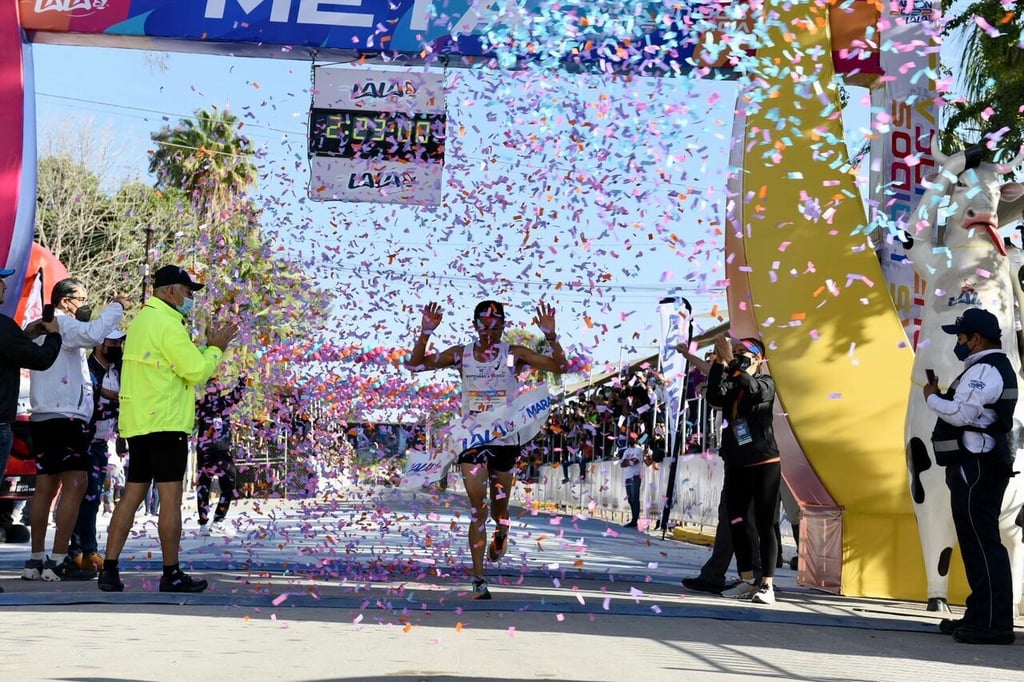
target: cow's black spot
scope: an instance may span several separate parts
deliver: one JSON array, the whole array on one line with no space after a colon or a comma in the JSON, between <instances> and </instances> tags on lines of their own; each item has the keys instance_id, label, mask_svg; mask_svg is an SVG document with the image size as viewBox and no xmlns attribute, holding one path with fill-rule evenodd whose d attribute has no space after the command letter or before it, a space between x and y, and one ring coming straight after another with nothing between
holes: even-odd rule
<instances>
[{"instance_id":1,"label":"cow's black spot","mask_svg":"<svg viewBox=\"0 0 1024 682\"><path fill-rule=\"evenodd\" d=\"M909 441L907 454L908 462L908 468L911 477L910 486L913 501L917 504L922 504L925 500L925 490L920 479L921 473L931 468L932 462L925 445L920 438L913 438Z\"/></svg>"},{"instance_id":2,"label":"cow's black spot","mask_svg":"<svg viewBox=\"0 0 1024 682\"><path fill-rule=\"evenodd\" d=\"M953 548L951 547L945 547L940 554L938 565L938 571L941 576L948 576Z\"/></svg>"}]
</instances>

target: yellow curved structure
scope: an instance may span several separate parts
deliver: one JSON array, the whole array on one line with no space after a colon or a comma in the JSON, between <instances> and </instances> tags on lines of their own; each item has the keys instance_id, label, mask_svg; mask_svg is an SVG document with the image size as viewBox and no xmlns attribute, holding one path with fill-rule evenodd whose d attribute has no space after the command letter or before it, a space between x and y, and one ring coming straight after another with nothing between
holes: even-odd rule
<instances>
[{"instance_id":1,"label":"yellow curved structure","mask_svg":"<svg viewBox=\"0 0 1024 682\"><path fill-rule=\"evenodd\" d=\"M903 444L903 428L913 357L875 254L857 228L867 223L853 176L836 169L846 153L830 54L827 6L815 3L769 3L759 25L767 45L756 50L761 72L747 93L760 104L748 107L743 144L745 149L743 196L736 196L739 224L732 225L731 241L741 238L745 265L730 269L746 280L730 290L730 318L753 323L768 346L769 365L795 437L819 479L842 509L842 593L909 599L925 599L925 581L917 527L910 501Z\"/></svg>"}]
</instances>

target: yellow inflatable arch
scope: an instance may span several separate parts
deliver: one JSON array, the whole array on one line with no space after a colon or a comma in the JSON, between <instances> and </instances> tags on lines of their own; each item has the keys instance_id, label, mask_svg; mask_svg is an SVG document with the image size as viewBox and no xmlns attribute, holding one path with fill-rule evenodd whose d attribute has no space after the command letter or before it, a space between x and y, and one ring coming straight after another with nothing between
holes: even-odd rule
<instances>
[{"instance_id":1,"label":"yellow inflatable arch","mask_svg":"<svg viewBox=\"0 0 1024 682\"><path fill-rule=\"evenodd\" d=\"M735 334L760 336L767 343L770 370L777 382L779 402L791 429L781 429L785 474L810 517L801 535L810 545L802 548L801 580L849 594L922 600L926 597L925 575L916 522L910 500L903 444L903 431L913 356L876 255L857 228L867 223L853 175L836 170L835 158L846 155L841 117L828 114L840 110L834 79L827 6L822 3L770 3L773 19L756 18L769 46L757 49L761 80L753 86L763 102L744 114L741 124L743 160L727 242L730 316ZM963 578L951 581L951 597L963 599Z\"/></svg>"}]
</instances>

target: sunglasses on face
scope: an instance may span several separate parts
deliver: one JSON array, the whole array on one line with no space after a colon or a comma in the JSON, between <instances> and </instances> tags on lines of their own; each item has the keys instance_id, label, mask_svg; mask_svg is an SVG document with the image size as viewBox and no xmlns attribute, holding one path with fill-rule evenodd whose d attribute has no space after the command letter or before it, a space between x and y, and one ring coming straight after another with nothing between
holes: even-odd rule
<instances>
[{"instance_id":1,"label":"sunglasses on face","mask_svg":"<svg viewBox=\"0 0 1024 682\"><path fill-rule=\"evenodd\" d=\"M481 317L474 320L474 325L476 328L481 330L496 329L500 328L504 326L504 319L499 317L489 317L491 318Z\"/></svg>"}]
</instances>

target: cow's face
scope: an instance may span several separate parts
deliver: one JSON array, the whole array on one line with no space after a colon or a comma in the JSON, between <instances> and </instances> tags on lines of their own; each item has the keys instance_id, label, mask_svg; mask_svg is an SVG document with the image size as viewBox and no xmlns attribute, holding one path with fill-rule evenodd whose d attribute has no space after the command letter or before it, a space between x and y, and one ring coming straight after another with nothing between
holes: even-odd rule
<instances>
[{"instance_id":1,"label":"cow's face","mask_svg":"<svg viewBox=\"0 0 1024 682\"><path fill-rule=\"evenodd\" d=\"M1003 183L994 165L983 163L976 168L966 169L960 174L951 190L944 240L945 244L950 247L977 245L979 240L983 240L1005 256L1006 252L1003 240L998 231L1000 203L1005 195L1008 201L1019 196L1024 187L1016 183Z\"/></svg>"},{"instance_id":2,"label":"cow's face","mask_svg":"<svg viewBox=\"0 0 1024 682\"><path fill-rule=\"evenodd\" d=\"M983 242L1005 256L1006 252L1004 242L998 231L1000 226L1018 218L1008 210L1001 212L1001 207L1008 207L1024 195L1024 186L1014 182L1003 183L995 166L983 162L979 167L962 171L950 192L950 199L943 238L944 244L949 247L978 246Z\"/></svg>"},{"instance_id":3,"label":"cow's face","mask_svg":"<svg viewBox=\"0 0 1024 682\"><path fill-rule=\"evenodd\" d=\"M987 246L1005 257L1006 251L1003 239L998 232L998 228L1021 217L1024 193L1024 186L1014 182L1003 182L1002 177L1024 161L1024 150L1006 166L981 161L978 145L946 157L939 149L937 139L932 137L932 153L942 172L951 180L957 178L948 191L949 202L938 220L939 242L949 247Z\"/></svg>"}]
</instances>

